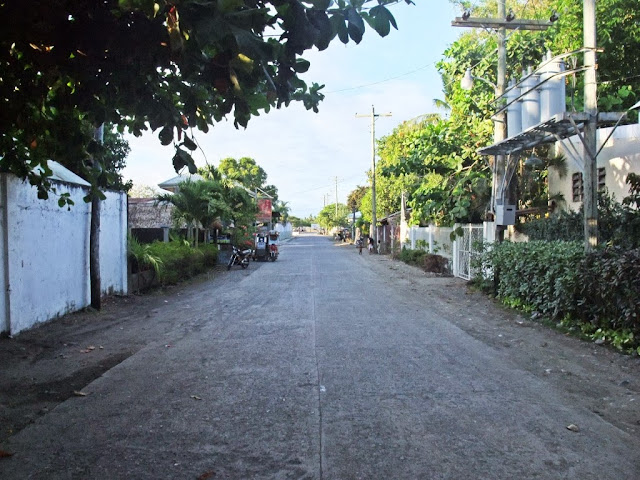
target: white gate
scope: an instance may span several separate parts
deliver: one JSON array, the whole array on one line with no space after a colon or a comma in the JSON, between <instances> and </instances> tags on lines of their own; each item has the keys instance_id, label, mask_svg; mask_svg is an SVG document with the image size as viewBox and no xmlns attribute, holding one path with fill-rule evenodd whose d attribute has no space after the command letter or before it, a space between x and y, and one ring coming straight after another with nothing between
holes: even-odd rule
<instances>
[{"instance_id":1,"label":"white gate","mask_svg":"<svg viewBox=\"0 0 640 480\"><path fill-rule=\"evenodd\" d=\"M454 243L454 275L469 281L475 275L471 264L475 257L479 252L476 245L483 243L483 225L478 225L468 224L466 225L456 225L456 228L462 229L462 236L458 236Z\"/></svg>"}]
</instances>

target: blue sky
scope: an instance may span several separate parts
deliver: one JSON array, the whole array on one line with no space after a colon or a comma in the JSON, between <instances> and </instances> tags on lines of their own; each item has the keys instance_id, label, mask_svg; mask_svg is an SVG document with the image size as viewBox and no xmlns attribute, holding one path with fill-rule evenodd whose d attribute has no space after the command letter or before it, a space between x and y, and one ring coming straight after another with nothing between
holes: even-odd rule
<instances>
[{"instance_id":1,"label":"blue sky","mask_svg":"<svg viewBox=\"0 0 640 480\"><path fill-rule=\"evenodd\" d=\"M348 193L358 185L367 185L366 171L371 167L371 143L370 122L369 118L356 118L356 114L369 114L373 104L377 113L392 113L392 117L379 117L376 123L376 138L387 135L402 122L436 110L432 100L443 97L441 80L435 67L443 52L464 30L451 26L451 20L461 14L446 0L415 0L416 5L399 4L391 7L399 28L383 39L369 29L360 45L343 45L337 39L325 52L309 52L305 57L311 62L311 67L305 78L325 85L325 98L317 115L297 104L251 119L247 129L235 130L232 119L216 124L207 135L196 131L196 138L203 151L197 151L194 156L197 165L217 164L224 157L252 157L268 173L267 183L278 186L280 200L288 201L292 214L301 217L318 214L326 202L335 203L335 177L338 177L338 201L345 204ZM131 149L123 175L138 185L155 185L176 175L171 162L174 148L161 146L156 134L148 133L140 138L128 137Z\"/></svg>"}]
</instances>

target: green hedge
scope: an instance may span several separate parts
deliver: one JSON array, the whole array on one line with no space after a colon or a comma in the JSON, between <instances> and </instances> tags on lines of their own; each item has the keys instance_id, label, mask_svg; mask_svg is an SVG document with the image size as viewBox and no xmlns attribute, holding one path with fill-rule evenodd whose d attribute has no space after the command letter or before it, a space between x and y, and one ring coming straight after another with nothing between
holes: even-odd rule
<instances>
[{"instance_id":1,"label":"green hedge","mask_svg":"<svg viewBox=\"0 0 640 480\"><path fill-rule=\"evenodd\" d=\"M165 242L155 242L148 246L150 253L160 259L162 263L162 267L159 273L159 280L162 285L179 283L178 282L204 272L209 268L216 264L218 253L218 247L214 244L201 245L197 248L191 247L188 243L179 241Z\"/></svg>"},{"instance_id":2,"label":"green hedge","mask_svg":"<svg viewBox=\"0 0 640 480\"><path fill-rule=\"evenodd\" d=\"M448 263L447 259L439 255L429 253L421 249L412 249L404 247L397 256L397 258L407 264L416 266L428 272L443 274L449 273L448 270Z\"/></svg>"},{"instance_id":3,"label":"green hedge","mask_svg":"<svg viewBox=\"0 0 640 480\"><path fill-rule=\"evenodd\" d=\"M526 243L505 242L495 246L482 256L482 266L486 272L488 266L498 273L497 295L505 304L531 312L537 312L545 317L561 322L565 326L573 328L579 327L582 332L592 338L606 340L623 349L637 348L640 353L640 268L640 249L602 248L588 254L584 253L583 244L578 242L560 242L531 241Z\"/></svg>"},{"instance_id":4,"label":"green hedge","mask_svg":"<svg viewBox=\"0 0 640 480\"><path fill-rule=\"evenodd\" d=\"M637 187L631 186L632 194L619 203L605 193L599 192L598 197L598 239L600 244L614 245L628 249L640 248L640 210L637 205L640 193L633 195ZM582 208L578 211L560 211L548 217L542 218L529 219L524 223L520 223L516 225L517 230L527 235L530 240L567 241L582 241L584 237L584 229L583 212ZM629 178L633 182L636 177L630 174Z\"/></svg>"}]
</instances>

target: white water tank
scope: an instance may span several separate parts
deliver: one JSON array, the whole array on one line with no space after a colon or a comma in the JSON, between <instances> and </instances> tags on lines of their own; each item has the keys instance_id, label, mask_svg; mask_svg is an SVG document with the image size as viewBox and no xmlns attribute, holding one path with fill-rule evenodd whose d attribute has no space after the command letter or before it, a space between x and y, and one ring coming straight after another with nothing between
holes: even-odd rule
<instances>
[{"instance_id":1,"label":"white water tank","mask_svg":"<svg viewBox=\"0 0 640 480\"><path fill-rule=\"evenodd\" d=\"M539 75L535 74L531 74L533 70L529 67L521 82L521 90L523 95L522 100L521 126L523 131L540 122L540 92L537 87L539 83Z\"/></svg>"},{"instance_id":2,"label":"white water tank","mask_svg":"<svg viewBox=\"0 0 640 480\"><path fill-rule=\"evenodd\" d=\"M546 61L548 62L542 68L540 74L540 81L548 80L541 85L540 98L540 122L544 122L556 115L566 111L566 92L565 77L560 75L553 76L565 70L565 65L563 60L551 60L552 56L551 52L547 52Z\"/></svg>"},{"instance_id":3,"label":"white water tank","mask_svg":"<svg viewBox=\"0 0 640 480\"><path fill-rule=\"evenodd\" d=\"M521 99L516 100L520 95L521 91L519 87L515 87L515 81L511 80L505 94L506 100L508 105L506 110L507 120L507 137L512 137L518 134L522 131L522 104Z\"/></svg>"}]
</instances>

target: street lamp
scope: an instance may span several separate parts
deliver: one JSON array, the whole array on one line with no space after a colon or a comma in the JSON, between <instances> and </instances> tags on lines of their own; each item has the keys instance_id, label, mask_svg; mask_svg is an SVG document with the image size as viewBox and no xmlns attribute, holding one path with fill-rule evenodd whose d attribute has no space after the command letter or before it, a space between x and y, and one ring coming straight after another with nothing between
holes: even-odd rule
<instances>
[{"instance_id":1,"label":"street lamp","mask_svg":"<svg viewBox=\"0 0 640 480\"><path fill-rule=\"evenodd\" d=\"M524 165L524 166L532 169L535 170L542 168L544 164L543 160L542 160L534 154L533 154L525 160Z\"/></svg>"},{"instance_id":2,"label":"street lamp","mask_svg":"<svg viewBox=\"0 0 640 480\"><path fill-rule=\"evenodd\" d=\"M460 86L463 90L468 91L472 90L474 84L474 80L479 80L484 82L488 84L494 88L494 93L497 89L497 86L492 82L482 77L473 76L471 72L471 68L467 68L463 77L460 82Z\"/></svg>"}]
</instances>

